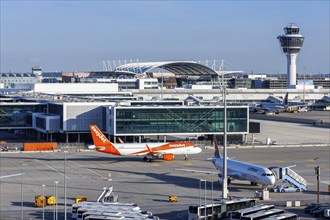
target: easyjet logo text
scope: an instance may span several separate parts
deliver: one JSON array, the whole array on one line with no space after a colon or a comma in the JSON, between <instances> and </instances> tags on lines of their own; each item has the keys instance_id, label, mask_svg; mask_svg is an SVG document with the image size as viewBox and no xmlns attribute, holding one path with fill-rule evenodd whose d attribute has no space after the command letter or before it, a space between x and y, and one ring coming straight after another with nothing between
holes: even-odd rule
<instances>
[{"instance_id":1,"label":"easyjet logo text","mask_svg":"<svg viewBox=\"0 0 330 220\"><path fill-rule=\"evenodd\" d=\"M185 144L169 144L169 147L172 148L176 148L185 147Z\"/></svg>"},{"instance_id":2,"label":"easyjet logo text","mask_svg":"<svg viewBox=\"0 0 330 220\"><path fill-rule=\"evenodd\" d=\"M106 140L105 136L101 133L93 126L91 127L96 136L100 138L103 143L107 142L106 141Z\"/></svg>"}]
</instances>

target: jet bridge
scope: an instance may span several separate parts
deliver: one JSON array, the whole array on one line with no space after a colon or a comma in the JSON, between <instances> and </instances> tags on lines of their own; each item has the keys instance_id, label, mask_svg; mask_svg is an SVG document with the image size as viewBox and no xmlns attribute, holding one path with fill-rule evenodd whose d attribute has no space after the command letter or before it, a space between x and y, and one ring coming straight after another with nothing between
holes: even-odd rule
<instances>
[{"instance_id":1,"label":"jet bridge","mask_svg":"<svg viewBox=\"0 0 330 220\"><path fill-rule=\"evenodd\" d=\"M276 180L282 181L278 184L274 186L273 191L276 192L297 192L306 191L307 189L307 184L306 180L290 168L295 167L293 166L290 166L286 167L270 167L269 169L275 174Z\"/></svg>"}]
</instances>

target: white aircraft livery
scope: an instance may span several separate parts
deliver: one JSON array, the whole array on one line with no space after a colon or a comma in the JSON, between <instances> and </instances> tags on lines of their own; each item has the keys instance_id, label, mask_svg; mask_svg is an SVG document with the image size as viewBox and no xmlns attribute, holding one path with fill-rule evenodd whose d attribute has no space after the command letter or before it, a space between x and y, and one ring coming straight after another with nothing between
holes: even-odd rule
<instances>
[{"instance_id":1,"label":"white aircraft livery","mask_svg":"<svg viewBox=\"0 0 330 220\"><path fill-rule=\"evenodd\" d=\"M154 160L154 158L162 158L165 160L173 160L175 155L184 155L186 160L188 159L187 155L196 154L200 153L202 150L193 143L189 142L179 142L157 143L124 143L120 140L121 143L117 144L114 144L109 141L96 125L90 125L90 128L94 144L88 148L92 149L96 149L96 151L110 154L120 156L143 156L145 161L149 160L150 162Z\"/></svg>"},{"instance_id":2,"label":"white aircraft livery","mask_svg":"<svg viewBox=\"0 0 330 220\"><path fill-rule=\"evenodd\" d=\"M230 183L230 178L235 179L242 180L246 180L251 182L251 185L255 185L259 184L263 186L269 186L274 185L275 181L275 177L272 171L265 167L260 166L239 161L230 159L228 157L227 162L227 172L229 179L228 178L228 183ZM218 141L214 140L215 150L215 156L212 161L212 162L216 168L220 171L219 176L219 180L222 181L223 159L220 154L218 148L217 142Z\"/></svg>"},{"instance_id":3,"label":"white aircraft livery","mask_svg":"<svg viewBox=\"0 0 330 220\"><path fill-rule=\"evenodd\" d=\"M251 182L251 185L255 185L259 184L265 187L269 186L274 185L275 181L275 176L273 172L268 169L268 168L231 159L227 157L227 167L228 183L230 183L231 179L246 180ZM219 172L201 171L195 170L179 169L175 170L180 170L194 172L206 173L211 174L209 173L214 173L218 174L219 178L219 182L223 182L223 158L220 154L216 138L214 135L213 142L215 151L214 152L214 156L212 159L212 163L216 168Z\"/></svg>"}]
</instances>

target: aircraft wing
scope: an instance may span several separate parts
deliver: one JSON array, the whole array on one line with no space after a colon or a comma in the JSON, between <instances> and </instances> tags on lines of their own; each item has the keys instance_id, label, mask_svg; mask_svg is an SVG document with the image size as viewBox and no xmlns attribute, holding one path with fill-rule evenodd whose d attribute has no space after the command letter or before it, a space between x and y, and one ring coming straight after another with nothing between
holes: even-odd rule
<instances>
[{"instance_id":1,"label":"aircraft wing","mask_svg":"<svg viewBox=\"0 0 330 220\"><path fill-rule=\"evenodd\" d=\"M231 178L240 180L244 179L241 173L237 172L230 172L229 170L228 175L228 176L232 177Z\"/></svg>"},{"instance_id":2,"label":"aircraft wing","mask_svg":"<svg viewBox=\"0 0 330 220\"><path fill-rule=\"evenodd\" d=\"M220 173L217 171L206 171L200 170L186 169L173 169L175 170L188 172L195 173L201 173L210 174L214 174L218 175Z\"/></svg>"},{"instance_id":3,"label":"aircraft wing","mask_svg":"<svg viewBox=\"0 0 330 220\"><path fill-rule=\"evenodd\" d=\"M213 174L219 175L218 176L220 182L221 182L223 177L223 173L217 170L218 171L205 171L201 170L185 169L173 169L175 170L188 172L195 173ZM229 179L244 180L248 180L246 176L243 174L239 172L234 172L228 171L227 178Z\"/></svg>"},{"instance_id":4,"label":"aircraft wing","mask_svg":"<svg viewBox=\"0 0 330 220\"><path fill-rule=\"evenodd\" d=\"M216 171L206 171L200 170L184 169L173 169L176 170L183 171L187 172L196 173L213 174L218 175L219 181L221 181L220 179L224 178L223 177L223 176L222 172ZM244 179L240 173L232 172L230 173L228 173L227 178L233 179L244 180Z\"/></svg>"}]
</instances>

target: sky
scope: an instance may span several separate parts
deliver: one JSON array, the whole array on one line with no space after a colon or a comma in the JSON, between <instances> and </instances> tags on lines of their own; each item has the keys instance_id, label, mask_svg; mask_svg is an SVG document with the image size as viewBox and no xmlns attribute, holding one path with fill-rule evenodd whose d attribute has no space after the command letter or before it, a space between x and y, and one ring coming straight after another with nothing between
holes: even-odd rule
<instances>
[{"instance_id":1,"label":"sky","mask_svg":"<svg viewBox=\"0 0 330 220\"><path fill-rule=\"evenodd\" d=\"M31 72L31 68L36 65L42 66L44 72L59 71L79 71L102 70L104 60L128 61L137 59L141 62L161 61L220 60L225 59L226 70L241 70L247 73L286 73L286 56L281 52L277 36L285 33L282 29L290 23L294 23L300 27L300 32L305 38L304 44L297 59L297 72L310 74L319 73L325 74L329 72L329 40L329 12L330 4L328 0L319 1L315 0L269 1L130 1L59 1L52 0L46 1L30 1L0 0L0 45L1 59L0 72Z\"/></svg>"}]
</instances>

